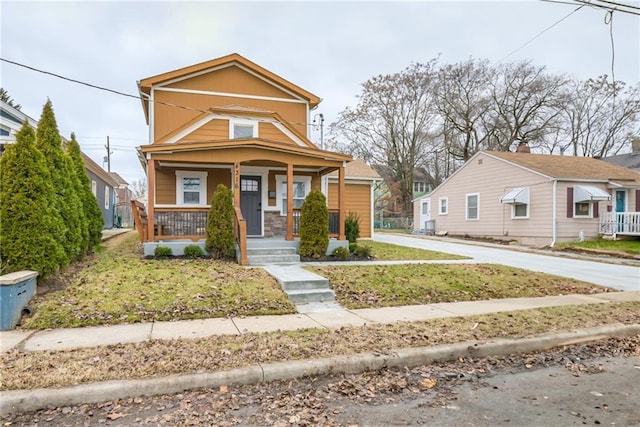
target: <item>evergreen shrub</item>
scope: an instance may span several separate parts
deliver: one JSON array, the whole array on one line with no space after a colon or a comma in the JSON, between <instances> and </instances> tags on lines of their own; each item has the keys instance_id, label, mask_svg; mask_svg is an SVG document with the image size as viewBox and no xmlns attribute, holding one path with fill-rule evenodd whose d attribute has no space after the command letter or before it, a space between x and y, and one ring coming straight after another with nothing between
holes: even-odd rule
<instances>
[{"instance_id":1,"label":"evergreen shrub","mask_svg":"<svg viewBox=\"0 0 640 427\"><path fill-rule=\"evenodd\" d=\"M371 255L371 248L372 247L368 246L360 245L362 246L358 246L355 251L355 254L362 257L370 257Z\"/></svg>"},{"instance_id":2,"label":"evergreen shrub","mask_svg":"<svg viewBox=\"0 0 640 427\"><path fill-rule=\"evenodd\" d=\"M232 258L235 254L233 223L234 208L233 205L233 195L231 190L223 184L219 184L213 196L208 216L206 230L207 236L205 244L205 249L210 253L212 257L220 259L225 258Z\"/></svg>"},{"instance_id":3,"label":"evergreen shrub","mask_svg":"<svg viewBox=\"0 0 640 427\"><path fill-rule=\"evenodd\" d=\"M204 252L200 246L199 245L191 244L193 245L189 245L184 248L184 256L192 258L196 258L204 256Z\"/></svg>"},{"instance_id":4,"label":"evergreen shrub","mask_svg":"<svg viewBox=\"0 0 640 427\"><path fill-rule=\"evenodd\" d=\"M325 197L319 190L312 190L307 196L302 206L301 211L299 231L300 240L299 249L299 255L303 257L310 257L317 258L325 256L329 242L328 233L328 210Z\"/></svg>"},{"instance_id":5,"label":"evergreen shrub","mask_svg":"<svg viewBox=\"0 0 640 427\"><path fill-rule=\"evenodd\" d=\"M332 255L338 259L343 260L348 260L350 256L350 252L347 248L340 246L338 247L337 247L333 250Z\"/></svg>"},{"instance_id":6,"label":"evergreen shrub","mask_svg":"<svg viewBox=\"0 0 640 427\"><path fill-rule=\"evenodd\" d=\"M360 236L359 225L359 216L353 212L349 212L348 216L345 219L345 236L350 243L355 243Z\"/></svg>"},{"instance_id":7,"label":"evergreen shrub","mask_svg":"<svg viewBox=\"0 0 640 427\"><path fill-rule=\"evenodd\" d=\"M158 258L161 257L169 257L173 255L172 249L170 247L164 246L157 246L154 251L154 256Z\"/></svg>"}]
</instances>

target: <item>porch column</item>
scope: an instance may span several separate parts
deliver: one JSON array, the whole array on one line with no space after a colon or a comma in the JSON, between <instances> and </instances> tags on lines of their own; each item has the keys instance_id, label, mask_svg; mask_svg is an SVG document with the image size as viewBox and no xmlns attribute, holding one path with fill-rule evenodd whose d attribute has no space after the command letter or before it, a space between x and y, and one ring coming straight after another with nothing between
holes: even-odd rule
<instances>
[{"instance_id":1,"label":"porch column","mask_svg":"<svg viewBox=\"0 0 640 427\"><path fill-rule=\"evenodd\" d=\"M147 162L148 163L147 172L148 178L147 205L147 241L155 242L154 221L155 190L155 160L149 158Z\"/></svg>"},{"instance_id":2,"label":"porch column","mask_svg":"<svg viewBox=\"0 0 640 427\"><path fill-rule=\"evenodd\" d=\"M293 164L287 164L287 211L286 224L287 228L285 240L293 240L293 199L292 195L293 191Z\"/></svg>"},{"instance_id":3,"label":"porch column","mask_svg":"<svg viewBox=\"0 0 640 427\"><path fill-rule=\"evenodd\" d=\"M344 161L343 164L339 169L339 177L338 181L339 187L338 197L339 217L339 240L345 240L345 219L346 219L344 202L345 200L345 172Z\"/></svg>"},{"instance_id":4,"label":"porch column","mask_svg":"<svg viewBox=\"0 0 640 427\"><path fill-rule=\"evenodd\" d=\"M233 176L233 189L234 203L234 207L240 207L240 163L234 163Z\"/></svg>"}]
</instances>

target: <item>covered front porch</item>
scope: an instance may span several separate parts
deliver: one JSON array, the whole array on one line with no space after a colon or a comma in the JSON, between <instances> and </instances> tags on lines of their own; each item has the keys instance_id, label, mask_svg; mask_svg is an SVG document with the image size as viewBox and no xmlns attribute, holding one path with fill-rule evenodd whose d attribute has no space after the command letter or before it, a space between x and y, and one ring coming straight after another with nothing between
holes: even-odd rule
<instances>
[{"instance_id":1,"label":"covered front porch","mask_svg":"<svg viewBox=\"0 0 640 427\"><path fill-rule=\"evenodd\" d=\"M320 190L328 197L327 175L338 171L337 209L329 210L329 235L336 240L345 241L345 176L344 167L350 156L310 148L253 139L210 143L204 142L149 145L141 148L147 172L149 190L146 211L145 235L140 238L146 243L177 241L199 242L206 238L207 217L215 189L221 183L233 190L234 230L240 264L248 264L249 240L274 238L292 242L298 235L301 207L305 197L312 190Z\"/></svg>"},{"instance_id":2,"label":"covered front porch","mask_svg":"<svg viewBox=\"0 0 640 427\"><path fill-rule=\"evenodd\" d=\"M640 212L607 212L601 217L599 225L600 234L613 237L614 239L618 236L640 236Z\"/></svg>"}]
</instances>

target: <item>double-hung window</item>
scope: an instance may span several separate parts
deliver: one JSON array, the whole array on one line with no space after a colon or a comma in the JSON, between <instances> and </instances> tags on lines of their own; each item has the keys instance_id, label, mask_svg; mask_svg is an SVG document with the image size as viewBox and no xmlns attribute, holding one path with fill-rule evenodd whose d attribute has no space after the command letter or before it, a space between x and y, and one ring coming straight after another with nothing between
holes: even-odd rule
<instances>
[{"instance_id":1,"label":"double-hung window","mask_svg":"<svg viewBox=\"0 0 640 427\"><path fill-rule=\"evenodd\" d=\"M439 199L439 215L447 215L448 213L448 198L446 197L442 197L440 198Z\"/></svg>"},{"instance_id":2,"label":"double-hung window","mask_svg":"<svg viewBox=\"0 0 640 427\"><path fill-rule=\"evenodd\" d=\"M294 177L292 185L293 189L292 195L293 209L300 209L306 197L310 190L311 182L311 177L295 176ZM281 211L281 215L287 215L287 181L286 176L277 176L280 190L279 189Z\"/></svg>"},{"instance_id":3,"label":"double-hung window","mask_svg":"<svg viewBox=\"0 0 640 427\"><path fill-rule=\"evenodd\" d=\"M478 192L473 194L466 194L466 215L465 220L479 220L479 196Z\"/></svg>"},{"instance_id":4,"label":"double-hung window","mask_svg":"<svg viewBox=\"0 0 640 427\"><path fill-rule=\"evenodd\" d=\"M191 171L176 171L176 205L206 205L207 172Z\"/></svg>"},{"instance_id":5,"label":"double-hung window","mask_svg":"<svg viewBox=\"0 0 640 427\"><path fill-rule=\"evenodd\" d=\"M104 207L107 211L109 209L110 201L110 192L109 187L105 185L104 194Z\"/></svg>"}]
</instances>

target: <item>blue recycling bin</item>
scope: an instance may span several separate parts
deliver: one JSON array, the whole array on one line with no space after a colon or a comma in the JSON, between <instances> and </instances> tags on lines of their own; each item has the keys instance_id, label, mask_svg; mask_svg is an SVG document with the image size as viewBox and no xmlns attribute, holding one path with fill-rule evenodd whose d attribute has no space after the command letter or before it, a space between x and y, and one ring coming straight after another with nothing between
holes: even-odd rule
<instances>
[{"instance_id":1,"label":"blue recycling bin","mask_svg":"<svg viewBox=\"0 0 640 427\"><path fill-rule=\"evenodd\" d=\"M16 326L20 319L23 311L36 292L38 273L33 271L20 271L0 276L0 330L11 330Z\"/></svg>"}]
</instances>

